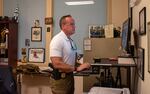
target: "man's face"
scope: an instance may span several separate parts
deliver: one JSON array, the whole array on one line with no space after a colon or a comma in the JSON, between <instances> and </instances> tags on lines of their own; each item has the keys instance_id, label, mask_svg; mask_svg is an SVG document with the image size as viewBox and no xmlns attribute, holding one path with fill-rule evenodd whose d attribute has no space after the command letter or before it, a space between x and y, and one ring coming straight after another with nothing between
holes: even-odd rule
<instances>
[{"instance_id":1,"label":"man's face","mask_svg":"<svg viewBox=\"0 0 150 94\"><path fill-rule=\"evenodd\" d=\"M75 22L73 18L72 17L68 17L66 18L65 19L65 24L62 25L63 28L62 28L65 33L70 36L71 35L75 33Z\"/></svg>"}]
</instances>

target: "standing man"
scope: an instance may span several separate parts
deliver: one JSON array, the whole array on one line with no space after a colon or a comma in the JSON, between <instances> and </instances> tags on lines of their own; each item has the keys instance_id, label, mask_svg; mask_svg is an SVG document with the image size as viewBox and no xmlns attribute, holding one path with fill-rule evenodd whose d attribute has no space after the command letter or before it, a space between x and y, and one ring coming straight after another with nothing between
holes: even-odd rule
<instances>
[{"instance_id":1,"label":"standing man","mask_svg":"<svg viewBox=\"0 0 150 94\"><path fill-rule=\"evenodd\" d=\"M52 63L52 66L59 71L59 73L55 73L57 74L52 76L57 76L60 74L60 77L51 77L51 85L52 93L55 94L74 94L74 82L73 71L81 71L90 67L90 64L88 63L84 63L77 67L75 66L76 56L77 49L76 46L71 38L71 34L72 36L75 32L75 22L72 16L70 15L66 15L62 17L61 18L59 23L61 31L61 32L56 35L52 40L50 44L50 59ZM57 78L59 79L54 79Z\"/></svg>"}]
</instances>

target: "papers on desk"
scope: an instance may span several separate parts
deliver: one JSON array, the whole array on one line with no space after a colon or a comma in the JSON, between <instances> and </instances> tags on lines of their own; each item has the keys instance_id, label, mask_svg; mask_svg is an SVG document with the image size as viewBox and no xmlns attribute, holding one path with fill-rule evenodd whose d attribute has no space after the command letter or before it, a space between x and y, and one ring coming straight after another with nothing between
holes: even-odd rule
<instances>
[{"instance_id":1,"label":"papers on desk","mask_svg":"<svg viewBox=\"0 0 150 94\"><path fill-rule=\"evenodd\" d=\"M90 65L101 66L111 66L113 64L107 63L93 63Z\"/></svg>"},{"instance_id":2,"label":"papers on desk","mask_svg":"<svg viewBox=\"0 0 150 94\"><path fill-rule=\"evenodd\" d=\"M111 66L115 64L117 64L117 60L115 59L103 58L102 57L100 62L91 63L93 64L90 65L97 66Z\"/></svg>"},{"instance_id":3,"label":"papers on desk","mask_svg":"<svg viewBox=\"0 0 150 94\"><path fill-rule=\"evenodd\" d=\"M118 59L118 64L134 64L134 62L133 58L120 57Z\"/></svg>"},{"instance_id":4,"label":"papers on desk","mask_svg":"<svg viewBox=\"0 0 150 94\"><path fill-rule=\"evenodd\" d=\"M38 67L40 68L40 72L43 73L50 73L53 69L49 67Z\"/></svg>"}]
</instances>

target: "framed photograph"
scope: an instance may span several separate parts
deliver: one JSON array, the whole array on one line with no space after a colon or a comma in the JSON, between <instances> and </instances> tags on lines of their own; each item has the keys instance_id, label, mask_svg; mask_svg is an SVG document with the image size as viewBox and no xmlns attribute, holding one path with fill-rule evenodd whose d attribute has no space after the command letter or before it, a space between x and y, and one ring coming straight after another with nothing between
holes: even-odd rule
<instances>
[{"instance_id":1,"label":"framed photograph","mask_svg":"<svg viewBox=\"0 0 150 94\"><path fill-rule=\"evenodd\" d=\"M89 38L98 38L105 37L104 30L102 26L94 25L90 25L89 28Z\"/></svg>"},{"instance_id":2,"label":"framed photograph","mask_svg":"<svg viewBox=\"0 0 150 94\"><path fill-rule=\"evenodd\" d=\"M36 41L34 42L42 41L42 27L32 27L31 30L31 41Z\"/></svg>"},{"instance_id":3,"label":"framed photograph","mask_svg":"<svg viewBox=\"0 0 150 94\"><path fill-rule=\"evenodd\" d=\"M139 34L142 35L146 34L146 7L144 7L139 13Z\"/></svg>"},{"instance_id":4,"label":"framed photograph","mask_svg":"<svg viewBox=\"0 0 150 94\"><path fill-rule=\"evenodd\" d=\"M28 57L28 61L30 62L39 63L43 63L45 59L45 49L43 48L29 48L28 53L29 54Z\"/></svg>"},{"instance_id":5,"label":"framed photograph","mask_svg":"<svg viewBox=\"0 0 150 94\"><path fill-rule=\"evenodd\" d=\"M137 65L138 73L141 79L144 80L144 49L139 47L137 53L138 53L137 60Z\"/></svg>"},{"instance_id":6,"label":"framed photograph","mask_svg":"<svg viewBox=\"0 0 150 94\"><path fill-rule=\"evenodd\" d=\"M148 71L150 74L150 48L149 50L150 46L150 20L147 24L147 29L148 33L147 31L148 35Z\"/></svg>"},{"instance_id":7,"label":"framed photograph","mask_svg":"<svg viewBox=\"0 0 150 94\"><path fill-rule=\"evenodd\" d=\"M53 18L51 17L46 17L45 19L45 23L46 25L50 25L53 24Z\"/></svg>"}]
</instances>

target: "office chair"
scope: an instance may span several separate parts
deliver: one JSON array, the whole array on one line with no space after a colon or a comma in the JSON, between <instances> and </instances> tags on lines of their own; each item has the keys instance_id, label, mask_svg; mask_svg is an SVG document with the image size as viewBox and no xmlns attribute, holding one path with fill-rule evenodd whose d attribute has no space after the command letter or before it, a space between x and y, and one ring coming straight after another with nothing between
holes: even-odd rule
<instances>
[{"instance_id":1,"label":"office chair","mask_svg":"<svg viewBox=\"0 0 150 94\"><path fill-rule=\"evenodd\" d=\"M17 88L16 83L13 77L12 70L13 69L9 66L0 66L0 94L17 94Z\"/></svg>"}]
</instances>

